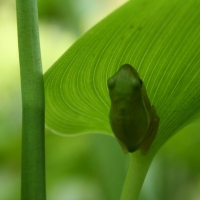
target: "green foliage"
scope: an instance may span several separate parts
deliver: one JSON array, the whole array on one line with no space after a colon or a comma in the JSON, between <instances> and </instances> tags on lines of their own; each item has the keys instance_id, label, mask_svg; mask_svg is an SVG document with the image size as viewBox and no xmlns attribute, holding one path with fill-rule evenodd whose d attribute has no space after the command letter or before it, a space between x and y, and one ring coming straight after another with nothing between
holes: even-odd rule
<instances>
[{"instance_id":1,"label":"green foliage","mask_svg":"<svg viewBox=\"0 0 200 200\"><path fill-rule=\"evenodd\" d=\"M137 199L145 177L152 160L157 151L173 134L194 121L199 120L200 106L200 78L199 80L200 70L199 68L200 46L199 34L200 30L199 22L200 16L200 2L193 0L189 2L185 0L163 1L134 0L130 1L103 20L80 38L45 74L46 110L46 127L57 134L64 135L74 135L84 133L100 133L111 134L108 118L110 103L108 96L107 79L113 75L121 65L128 63L136 68L145 84L150 101L156 108L160 121L160 125L157 136L152 146L148 155L144 157L137 152L131 155L131 161L129 169L122 193L121 200L135 200Z\"/></svg>"},{"instance_id":2,"label":"green foliage","mask_svg":"<svg viewBox=\"0 0 200 200\"><path fill-rule=\"evenodd\" d=\"M152 103L156 108L161 120L158 134L150 152L147 156L143 156L138 152L131 154L131 162L121 199L132 200L137 198L146 174L156 151L176 132L186 126L199 120L200 108L199 100L200 96L199 64L200 44L199 36L200 2L193 0L189 2L185 0L176 0L172 2L166 0L160 1L134 0L127 3L94 27L83 36L63 55L45 75L46 99L46 124L49 129L56 133L63 135L75 135L85 133L97 133L111 134L108 118L110 104L106 82L109 77L113 75L122 64L129 63L135 67L146 84L148 95ZM35 199L35 194L40 194L39 199L45 199L44 168L43 133L44 129L43 88L41 65L37 32L33 32L35 27L30 25L32 15L28 9L33 8L23 1L17 0L18 16L19 44L22 84L23 104L23 134L22 179L22 198ZM37 26L36 7L34 3L33 13L35 17L32 23ZM38 173L38 162L42 173ZM35 80L32 74L37 75ZM27 17L22 16L27 13ZM32 38L36 35L36 40Z\"/></svg>"},{"instance_id":3,"label":"green foliage","mask_svg":"<svg viewBox=\"0 0 200 200\"><path fill-rule=\"evenodd\" d=\"M146 0L136 0L130 1L103 20L85 34L45 73L46 107L46 126L54 132L63 135L74 135L82 133L101 133L112 134L109 124L108 115L110 103L106 83L107 79L113 75L122 64L129 63L135 67L146 85L148 95L152 103L156 108L158 114L161 120L158 134L152 148L152 152L156 152L162 145L170 137L181 128L187 125L192 117L200 112L200 86L199 71L200 43L199 36L200 28L199 24L200 14L200 2L193 0L191 1L181 0L170 1L164 0L160 2L154 0L150 2Z\"/></svg>"}]
</instances>

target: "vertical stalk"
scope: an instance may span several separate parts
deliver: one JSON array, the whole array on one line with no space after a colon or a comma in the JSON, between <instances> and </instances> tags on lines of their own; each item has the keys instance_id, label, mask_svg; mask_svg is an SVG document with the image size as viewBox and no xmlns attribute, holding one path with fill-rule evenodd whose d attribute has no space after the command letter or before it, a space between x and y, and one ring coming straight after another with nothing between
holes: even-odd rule
<instances>
[{"instance_id":1,"label":"vertical stalk","mask_svg":"<svg viewBox=\"0 0 200 200\"><path fill-rule=\"evenodd\" d=\"M139 196L141 189L147 173L150 165L152 161L153 157L148 155L144 156L139 152L141 151L136 151L138 152L132 153L130 155L130 161L128 170L125 182L123 188L120 200L137 200Z\"/></svg>"},{"instance_id":2,"label":"vertical stalk","mask_svg":"<svg viewBox=\"0 0 200 200\"><path fill-rule=\"evenodd\" d=\"M22 156L21 189L21 200L45 200L45 165L44 142L44 88L42 68L41 60L39 38L38 23L37 0L16 0L17 12L18 40L19 51L20 67L21 82L22 102Z\"/></svg>"}]
</instances>

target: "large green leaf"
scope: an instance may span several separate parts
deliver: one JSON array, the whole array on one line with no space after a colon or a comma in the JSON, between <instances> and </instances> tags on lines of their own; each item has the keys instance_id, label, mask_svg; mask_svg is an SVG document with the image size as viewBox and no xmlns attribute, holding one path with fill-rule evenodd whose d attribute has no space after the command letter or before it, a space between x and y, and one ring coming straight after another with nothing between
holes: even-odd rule
<instances>
[{"instance_id":1,"label":"large green leaf","mask_svg":"<svg viewBox=\"0 0 200 200\"><path fill-rule=\"evenodd\" d=\"M108 78L113 75L122 64L129 63L135 67L146 85L148 94L152 103L156 108L161 120L159 130L154 144L152 149L157 149L172 135L181 128L188 124L193 116L198 115L200 110L200 1L196 0L175 0L171 1L167 0L133 0L128 2L99 23L80 38L45 74L46 106L46 126L54 132L63 135L68 134L72 135L80 133L102 133L111 134L108 117L110 102L106 83Z\"/></svg>"}]
</instances>

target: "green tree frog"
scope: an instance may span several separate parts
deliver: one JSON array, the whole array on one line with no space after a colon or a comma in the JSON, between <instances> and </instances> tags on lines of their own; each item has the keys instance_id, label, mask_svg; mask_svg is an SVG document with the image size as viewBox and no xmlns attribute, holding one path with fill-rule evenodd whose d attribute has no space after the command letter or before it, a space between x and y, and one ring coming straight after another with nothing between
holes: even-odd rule
<instances>
[{"instance_id":1,"label":"green tree frog","mask_svg":"<svg viewBox=\"0 0 200 200\"><path fill-rule=\"evenodd\" d=\"M131 152L131 153L139 149L143 155L147 154L147 153L153 142L157 133L158 128L159 124L159 116L158 118L155 108L151 104L147 95L145 87L136 70L132 66L128 64L123 64L119 69L107 82L109 91L109 95L111 100L111 105L110 110L109 117L111 128L122 148L125 153Z\"/></svg>"}]
</instances>

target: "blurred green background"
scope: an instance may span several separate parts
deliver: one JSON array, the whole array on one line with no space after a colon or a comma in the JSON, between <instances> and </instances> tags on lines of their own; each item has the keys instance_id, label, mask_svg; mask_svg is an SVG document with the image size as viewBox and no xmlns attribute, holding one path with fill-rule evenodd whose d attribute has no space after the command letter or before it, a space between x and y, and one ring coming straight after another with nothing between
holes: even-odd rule
<instances>
[{"instance_id":1,"label":"blurred green background","mask_svg":"<svg viewBox=\"0 0 200 200\"><path fill-rule=\"evenodd\" d=\"M128 156L123 154L118 144L114 138L103 134L85 135L74 137L61 137L46 130L46 170L47 192L47 200L118 200L120 196L121 191L126 174L129 160ZM19 66L17 42L17 29L16 22L15 1L11 0L0 0L0 91L1 95L0 106L0 200L20 200L20 178L21 146L21 105L20 82ZM160 151L155 158L146 179L140 196L140 200L200 200L200 133L199 126L190 126L181 132L175 135ZM78 37L100 20L126 1L121 0L38 0L39 14L41 49L44 72L62 55Z\"/></svg>"}]
</instances>

